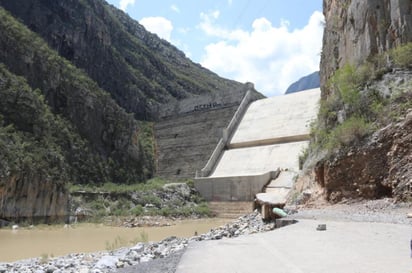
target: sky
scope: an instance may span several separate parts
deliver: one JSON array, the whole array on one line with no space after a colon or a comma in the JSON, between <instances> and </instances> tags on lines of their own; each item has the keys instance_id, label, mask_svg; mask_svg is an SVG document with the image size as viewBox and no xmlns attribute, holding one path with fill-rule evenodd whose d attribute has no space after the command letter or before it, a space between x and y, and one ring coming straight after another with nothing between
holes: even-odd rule
<instances>
[{"instance_id":1,"label":"sky","mask_svg":"<svg viewBox=\"0 0 412 273\"><path fill-rule=\"evenodd\" d=\"M111 4L123 10L145 27L149 31L168 41L185 53L187 57L223 77L241 82L253 82L257 90L269 97L283 94L290 84L307 75L319 69L323 29L322 0L166 0L106 0Z\"/></svg>"}]
</instances>

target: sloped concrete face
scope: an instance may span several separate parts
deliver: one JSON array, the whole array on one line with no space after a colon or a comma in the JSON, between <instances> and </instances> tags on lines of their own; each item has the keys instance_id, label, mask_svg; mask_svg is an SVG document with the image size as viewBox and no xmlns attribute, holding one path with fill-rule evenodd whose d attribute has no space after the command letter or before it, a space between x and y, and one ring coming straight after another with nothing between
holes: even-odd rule
<instances>
[{"instance_id":1,"label":"sloped concrete face","mask_svg":"<svg viewBox=\"0 0 412 273\"><path fill-rule=\"evenodd\" d=\"M309 144L310 124L316 117L319 107L320 89L313 89L297 93L255 101L249 105L237 128L229 142L225 144L228 149L219 154L220 159L213 169L212 174L207 177L196 177L195 186L206 200L231 201L252 201L258 193L262 192L273 178L267 175L277 170L289 170L291 174L299 172L299 156ZM280 175L283 180L275 181L270 184L277 185L263 195L260 204L265 205L273 205L273 199L278 203L284 203L292 185L294 175Z\"/></svg>"},{"instance_id":2,"label":"sloped concrete face","mask_svg":"<svg viewBox=\"0 0 412 273\"><path fill-rule=\"evenodd\" d=\"M158 167L157 176L164 177L174 180L191 177L195 176L195 170L200 169L205 165L211 153L217 144L221 135L221 130L226 127L236 110L235 106L216 110L193 113L158 122L155 126L155 133L158 152L157 159Z\"/></svg>"},{"instance_id":3,"label":"sloped concrete face","mask_svg":"<svg viewBox=\"0 0 412 273\"><path fill-rule=\"evenodd\" d=\"M298 156L304 149L308 145L308 141L302 141L290 143L270 145L236 149L232 149L225 151L219 163L211 177L216 177L250 175L256 175L275 170L278 168L287 169L293 169L297 170L299 167Z\"/></svg>"},{"instance_id":4,"label":"sloped concrete face","mask_svg":"<svg viewBox=\"0 0 412 273\"><path fill-rule=\"evenodd\" d=\"M244 143L249 143L248 146L266 144L272 141L272 143L282 143L292 141L308 139L310 131L310 124L316 117L319 106L318 104L320 96L320 88L305 91L282 96L275 97L259 100L252 103L249 107L230 142L230 147L237 147Z\"/></svg>"}]
</instances>

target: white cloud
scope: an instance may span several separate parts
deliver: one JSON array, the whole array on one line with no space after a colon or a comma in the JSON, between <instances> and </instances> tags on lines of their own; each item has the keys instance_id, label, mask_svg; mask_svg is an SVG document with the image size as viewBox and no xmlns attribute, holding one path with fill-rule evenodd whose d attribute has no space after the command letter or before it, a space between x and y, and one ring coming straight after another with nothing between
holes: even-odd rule
<instances>
[{"instance_id":1,"label":"white cloud","mask_svg":"<svg viewBox=\"0 0 412 273\"><path fill-rule=\"evenodd\" d=\"M192 58L192 54L190 50L188 45L178 39L172 39L171 36L172 32L174 29L173 25L171 21L163 17L146 17L139 20L139 23L143 25L147 30L158 35L159 37L164 39L173 44L183 51L188 58ZM178 28L176 31L184 35L191 30L189 28Z\"/></svg>"},{"instance_id":2,"label":"white cloud","mask_svg":"<svg viewBox=\"0 0 412 273\"><path fill-rule=\"evenodd\" d=\"M180 10L177 5L173 4L172 4L170 8L172 8L170 9L177 13L180 13Z\"/></svg>"},{"instance_id":3,"label":"white cloud","mask_svg":"<svg viewBox=\"0 0 412 273\"><path fill-rule=\"evenodd\" d=\"M120 0L119 7L121 10L126 11L127 7L127 6L132 5L134 5L136 0Z\"/></svg>"},{"instance_id":4,"label":"white cloud","mask_svg":"<svg viewBox=\"0 0 412 273\"><path fill-rule=\"evenodd\" d=\"M219 39L219 41L205 46L205 54L202 58L201 64L222 76L244 82L249 81L254 82L257 90L269 96L282 94L290 84L302 77L319 69L319 64L323 30L323 14L317 11L313 13L305 27L293 30L289 30L289 22L282 20L280 26L276 27L265 18L259 18L254 21L250 32L243 30L230 30L222 28L214 24L220 13L201 14L201 23L198 27L208 35Z\"/></svg>"},{"instance_id":5,"label":"white cloud","mask_svg":"<svg viewBox=\"0 0 412 273\"><path fill-rule=\"evenodd\" d=\"M173 27L172 22L167 19L163 17L146 17L139 20L139 23L143 25L147 30L158 35L159 37L169 41L170 43L171 41L171 34L173 30Z\"/></svg>"}]
</instances>

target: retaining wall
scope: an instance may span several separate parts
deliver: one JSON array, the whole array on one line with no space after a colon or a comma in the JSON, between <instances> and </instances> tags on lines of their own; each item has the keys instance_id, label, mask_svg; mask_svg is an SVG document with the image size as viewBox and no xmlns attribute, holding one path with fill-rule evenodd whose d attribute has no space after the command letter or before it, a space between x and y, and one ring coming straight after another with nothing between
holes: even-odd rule
<instances>
[{"instance_id":1,"label":"retaining wall","mask_svg":"<svg viewBox=\"0 0 412 273\"><path fill-rule=\"evenodd\" d=\"M201 192L203 198L208 201L253 201L256 194L262 191L266 184L277 177L280 171L272 171L257 175L222 177L199 177L194 179L195 186L198 191Z\"/></svg>"}]
</instances>

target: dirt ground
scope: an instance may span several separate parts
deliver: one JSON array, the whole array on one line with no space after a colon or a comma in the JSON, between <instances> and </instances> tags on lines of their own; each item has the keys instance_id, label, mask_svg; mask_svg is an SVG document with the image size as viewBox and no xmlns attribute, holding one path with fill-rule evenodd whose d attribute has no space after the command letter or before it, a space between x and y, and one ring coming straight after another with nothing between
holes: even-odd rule
<instances>
[{"instance_id":1,"label":"dirt ground","mask_svg":"<svg viewBox=\"0 0 412 273\"><path fill-rule=\"evenodd\" d=\"M395 203L393 199L389 198L374 200L348 201L344 203L334 204L332 205L321 202L307 206L291 206L287 207L291 213L290 217L300 219L318 219L340 221L367 222L392 223L399 224L412 224L412 218L408 218L407 215L412 212L412 203Z\"/></svg>"}]
</instances>

